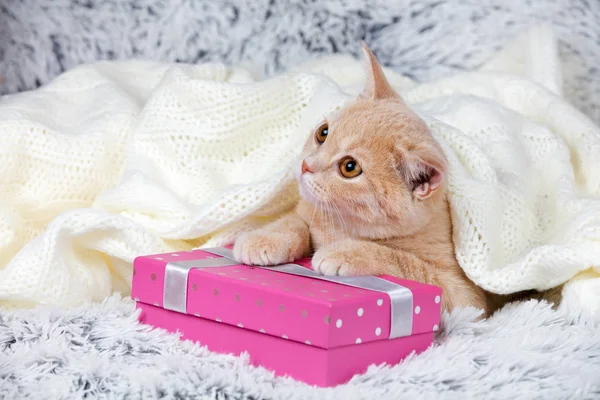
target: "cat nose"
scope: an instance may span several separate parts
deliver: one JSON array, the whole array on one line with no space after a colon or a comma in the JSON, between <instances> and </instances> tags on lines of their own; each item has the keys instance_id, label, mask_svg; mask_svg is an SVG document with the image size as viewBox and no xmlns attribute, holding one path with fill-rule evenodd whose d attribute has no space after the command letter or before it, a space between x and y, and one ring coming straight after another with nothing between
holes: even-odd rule
<instances>
[{"instance_id":1,"label":"cat nose","mask_svg":"<svg viewBox=\"0 0 600 400\"><path fill-rule=\"evenodd\" d=\"M309 167L305 160L303 160L301 167L302 174L303 174L307 172L313 173L312 172Z\"/></svg>"}]
</instances>

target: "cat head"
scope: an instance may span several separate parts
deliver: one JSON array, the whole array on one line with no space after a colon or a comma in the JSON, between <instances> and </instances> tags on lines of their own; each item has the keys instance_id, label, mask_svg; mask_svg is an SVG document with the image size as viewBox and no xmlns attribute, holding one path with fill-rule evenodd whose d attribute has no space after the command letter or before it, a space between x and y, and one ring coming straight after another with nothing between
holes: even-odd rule
<instances>
[{"instance_id":1,"label":"cat head","mask_svg":"<svg viewBox=\"0 0 600 400\"><path fill-rule=\"evenodd\" d=\"M353 226L354 233L375 238L401 234L409 235L420 229L430 220L434 210L444 198L444 177L446 170L445 156L426 125L405 103L388 82L381 67L372 52L363 44L367 76L363 93L339 111L323 120L312 132L303 150L297 172L301 196L310 203L336 213Z\"/></svg>"}]
</instances>

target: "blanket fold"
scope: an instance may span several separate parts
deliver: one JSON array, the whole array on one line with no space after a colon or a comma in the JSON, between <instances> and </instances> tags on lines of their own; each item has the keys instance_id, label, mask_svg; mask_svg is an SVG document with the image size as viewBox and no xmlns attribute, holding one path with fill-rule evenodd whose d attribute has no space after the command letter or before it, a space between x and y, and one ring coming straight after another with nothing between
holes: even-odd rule
<instances>
[{"instance_id":1,"label":"blanket fold","mask_svg":"<svg viewBox=\"0 0 600 400\"><path fill-rule=\"evenodd\" d=\"M39 90L0 98L0 305L10 307L50 304L66 307L103 299L115 290L128 294L132 260L139 254L227 244L239 233L270 220L293 207L298 197L291 167L314 123L358 93L362 77L361 63L349 57L336 56L308 63L284 75L262 81L243 68L229 68L219 64L175 65L136 61L98 63L75 68ZM420 84L387 70L390 80L429 125L450 160L449 187L457 257L467 275L483 288L499 294L528 289L544 290L565 283L564 296L572 308L600 309L600 129L562 98L559 66L552 34L546 27L535 27L479 70Z\"/></svg>"}]
</instances>

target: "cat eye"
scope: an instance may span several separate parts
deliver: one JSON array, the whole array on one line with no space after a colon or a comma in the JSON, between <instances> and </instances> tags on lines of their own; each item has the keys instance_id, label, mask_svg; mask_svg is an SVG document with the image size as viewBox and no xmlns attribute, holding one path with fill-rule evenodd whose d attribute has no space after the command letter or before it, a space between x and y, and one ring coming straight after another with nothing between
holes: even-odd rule
<instances>
[{"instance_id":1,"label":"cat eye","mask_svg":"<svg viewBox=\"0 0 600 400\"><path fill-rule=\"evenodd\" d=\"M345 157L340 163L339 167L341 175L346 178L353 178L358 176L363 172L357 161L351 157Z\"/></svg>"},{"instance_id":2,"label":"cat eye","mask_svg":"<svg viewBox=\"0 0 600 400\"><path fill-rule=\"evenodd\" d=\"M316 141L320 144L324 143L327 138L328 132L328 124L324 122L317 130L315 135Z\"/></svg>"}]
</instances>

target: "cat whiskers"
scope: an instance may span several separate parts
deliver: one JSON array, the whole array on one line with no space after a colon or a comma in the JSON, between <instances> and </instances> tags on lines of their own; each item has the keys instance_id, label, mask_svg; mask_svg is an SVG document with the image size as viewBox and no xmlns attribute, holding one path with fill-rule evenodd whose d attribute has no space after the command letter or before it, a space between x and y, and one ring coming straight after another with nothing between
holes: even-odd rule
<instances>
[{"instance_id":1,"label":"cat whiskers","mask_svg":"<svg viewBox=\"0 0 600 400\"><path fill-rule=\"evenodd\" d=\"M335 237L336 230L335 228L335 224L331 210L332 210L330 205L327 210L328 222L329 220L331 232L330 235L333 247L336 252L337 250L338 242Z\"/></svg>"},{"instance_id":2,"label":"cat whiskers","mask_svg":"<svg viewBox=\"0 0 600 400\"><path fill-rule=\"evenodd\" d=\"M329 246L331 242L330 237L330 228L328 208L327 204L323 201L321 209L320 218L321 226L323 230L323 235L324 241L323 245L324 247L328 247Z\"/></svg>"},{"instance_id":3,"label":"cat whiskers","mask_svg":"<svg viewBox=\"0 0 600 400\"><path fill-rule=\"evenodd\" d=\"M309 226L309 231L312 237L312 229L317 211L319 214L319 219L320 221L321 211L321 201L319 200L317 200L317 202L313 210L313 215L311 219L311 221L308 226Z\"/></svg>"},{"instance_id":4,"label":"cat whiskers","mask_svg":"<svg viewBox=\"0 0 600 400\"><path fill-rule=\"evenodd\" d=\"M340 241L336 234L337 234L336 223L335 223L333 211L337 211L332 207L336 206L332 203L325 203L324 211L326 215L326 221L322 221L323 225L326 229L325 230L325 245L333 247L334 252L338 250L339 243Z\"/></svg>"},{"instance_id":5,"label":"cat whiskers","mask_svg":"<svg viewBox=\"0 0 600 400\"><path fill-rule=\"evenodd\" d=\"M323 187L313 182L306 182L307 188L314 199L314 203L313 211L310 222L308 224L309 230L312 231L317 213L320 227L323 232L323 241L322 246L332 246L335 251L339 246L339 242L345 238L351 237L347 226L338 207L334 203L321 199L325 195Z\"/></svg>"},{"instance_id":6,"label":"cat whiskers","mask_svg":"<svg viewBox=\"0 0 600 400\"><path fill-rule=\"evenodd\" d=\"M318 199L317 204L314 208L313 206L313 211L311 219L309 223L308 222L309 232L312 231L311 229L314 222L315 217L317 209L319 208L320 202Z\"/></svg>"},{"instance_id":7,"label":"cat whiskers","mask_svg":"<svg viewBox=\"0 0 600 400\"><path fill-rule=\"evenodd\" d=\"M347 226L342 216L338 206L334 203L332 203L332 205L340 221L340 224L342 228L342 236L341 240L343 240L350 237L350 234L347 228Z\"/></svg>"},{"instance_id":8,"label":"cat whiskers","mask_svg":"<svg viewBox=\"0 0 600 400\"><path fill-rule=\"evenodd\" d=\"M327 223L326 225L327 227L327 236L328 246L333 246L335 250L335 246L336 244L334 238L334 229L333 222L331 216L330 206L327 203L325 206L325 215Z\"/></svg>"},{"instance_id":9,"label":"cat whiskers","mask_svg":"<svg viewBox=\"0 0 600 400\"><path fill-rule=\"evenodd\" d=\"M328 241L327 234L327 227L325 223L324 222L324 218L323 216L325 212L324 207L323 207L321 202L319 200L319 220L321 227L323 230L323 237L324 241L323 246L326 246Z\"/></svg>"}]
</instances>

